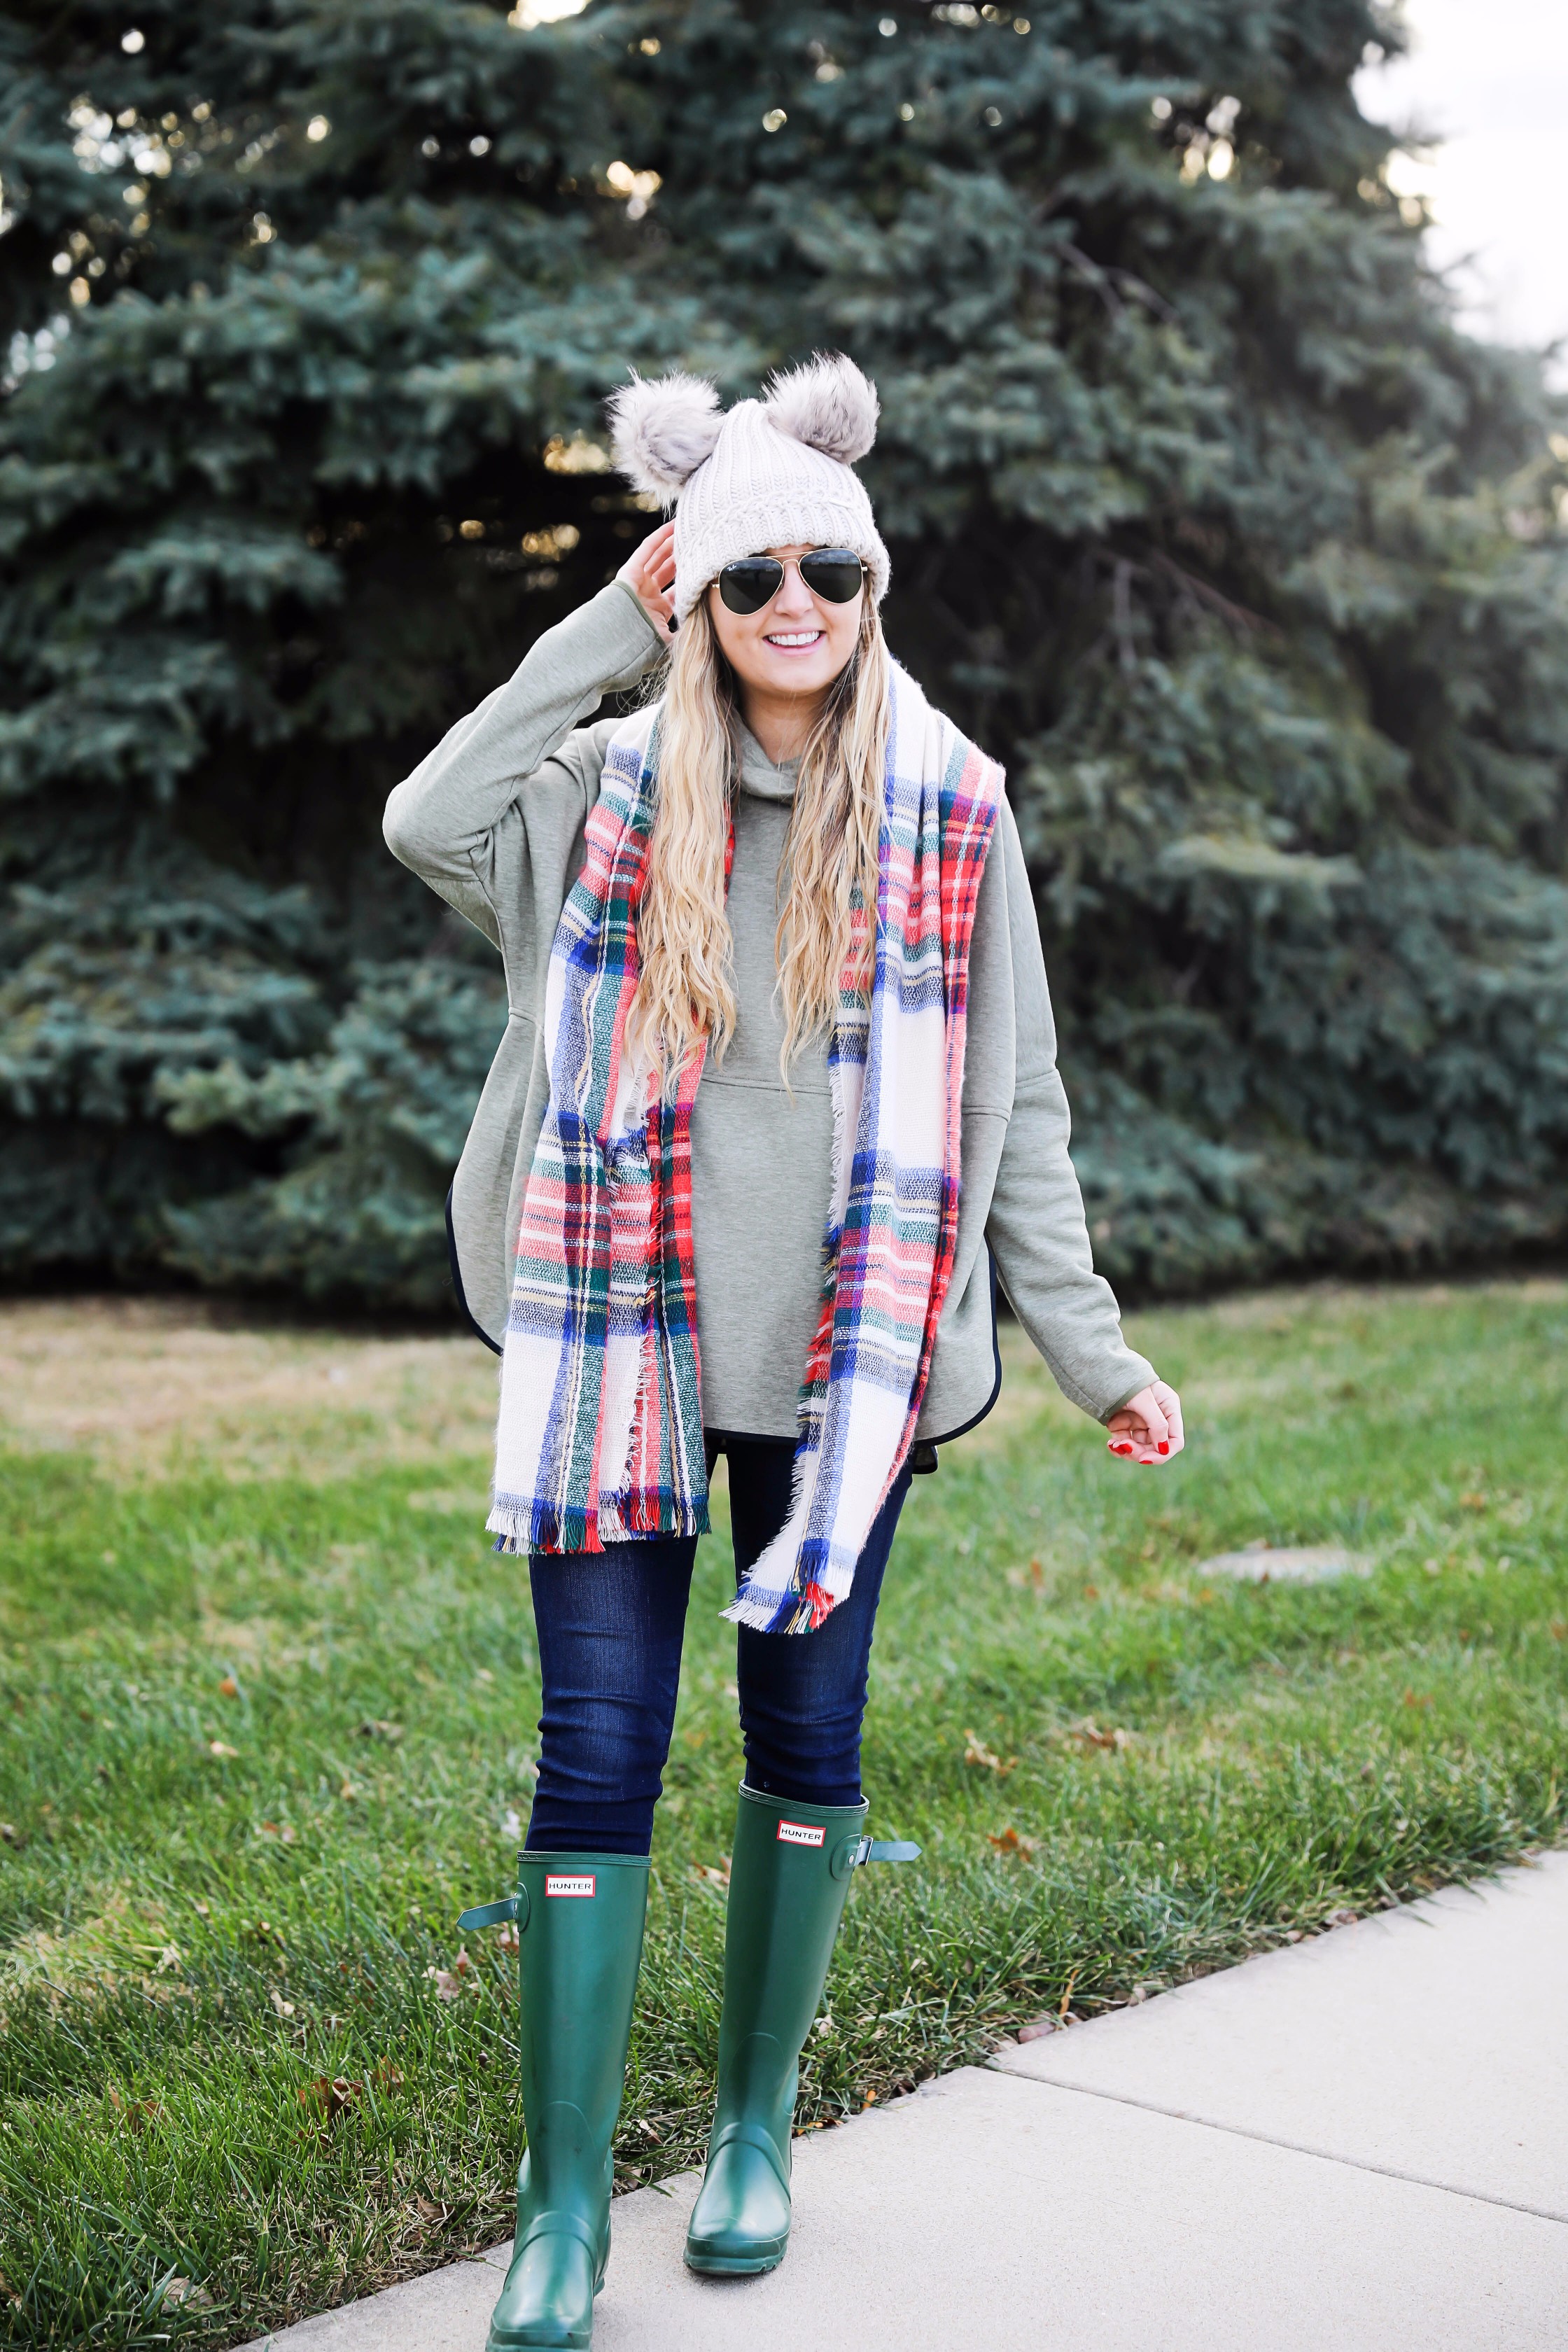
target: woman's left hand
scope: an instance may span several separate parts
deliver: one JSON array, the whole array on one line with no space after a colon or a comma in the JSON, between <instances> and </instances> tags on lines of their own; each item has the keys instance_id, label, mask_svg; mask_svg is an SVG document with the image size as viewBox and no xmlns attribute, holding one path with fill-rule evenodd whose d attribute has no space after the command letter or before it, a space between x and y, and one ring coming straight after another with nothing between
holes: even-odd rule
<instances>
[{"instance_id":1,"label":"woman's left hand","mask_svg":"<svg viewBox=\"0 0 1568 2352\"><path fill-rule=\"evenodd\" d=\"M1165 1382L1156 1380L1111 1415L1107 1424L1109 1451L1148 1466L1161 1466L1182 1451L1184 1441L1180 1401L1176 1392Z\"/></svg>"}]
</instances>

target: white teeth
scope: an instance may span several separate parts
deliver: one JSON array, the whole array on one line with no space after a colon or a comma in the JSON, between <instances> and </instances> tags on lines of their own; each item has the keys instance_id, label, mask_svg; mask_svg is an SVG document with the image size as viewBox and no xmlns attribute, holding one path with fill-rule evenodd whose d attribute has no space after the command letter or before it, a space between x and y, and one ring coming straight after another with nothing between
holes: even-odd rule
<instances>
[{"instance_id":1,"label":"white teeth","mask_svg":"<svg viewBox=\"0 0 1568 2352\"><path fill-rule=\"evenodd\" d=\"M819 630L791 634L780 633L771 633L765 641L783 646L796 646L811 645L818 641L824 633Z\"/></svg>"}]
</instances>

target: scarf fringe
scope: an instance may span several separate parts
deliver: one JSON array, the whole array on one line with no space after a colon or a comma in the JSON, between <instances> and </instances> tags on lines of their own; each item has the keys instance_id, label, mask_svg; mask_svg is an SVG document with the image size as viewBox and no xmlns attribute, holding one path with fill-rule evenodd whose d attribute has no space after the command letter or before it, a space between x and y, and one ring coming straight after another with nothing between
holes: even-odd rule
<instances>
[{"instance_id":1,"label":"scarf fringe","mask_svg":"<svg viewBox=\"0 0 1568 2352\"><path fill-rule=\"evenodd\" d=\"M748 1580L731 1604L721 1613L727 1620L763 1633L790 1634L816 1631L837 1604L818 1583L809 1582L802 1592L790 1587L782 1591L759 1590Z\"/></svg>"},{"instance_id":2,"label":"scarf fringe","mask_svg":"<svg viewBox=\"0 0 1568 2352\"><path fill-rule=\"evenodd\" d=\"M518 1557L534 1553L552 1556L602 1552L608 1544L653 1538L699 1537L711 1531L706 1496L700 1500L663 1503L657 1511L613 1508L603 1504L595 1515L582 1510L558 1511L547 1502L514 1506L496 1503L485 1525L497 1538L492 1548L496 1553Z\"/></svg>"},{"instance_id":3,"label":"scarf fringe","mask_svg":"<svg viewBox=\"0 0 1568 2352\"><path fill-rule=\"evenodd\" d=\"M804 1601L801 1587L801 1554L820 1468L820 1455L813 1440L816 1434L811 1370L809 1365L799 1410L801 1433L792 1467L790 1501L783 1525L747 1570L733 1601L721 1613L730 1621L765 1632L812 1631L835 1605L814 1582L809 1589L821 1597L820 1613L811 1612L807 1623L799 1622ZM830 1334L833 1294L828 1287L824 1297L824 1318ZM821 1326L811 1352L814 1363L822 1340Z\"/></svg>"}]
</instances>

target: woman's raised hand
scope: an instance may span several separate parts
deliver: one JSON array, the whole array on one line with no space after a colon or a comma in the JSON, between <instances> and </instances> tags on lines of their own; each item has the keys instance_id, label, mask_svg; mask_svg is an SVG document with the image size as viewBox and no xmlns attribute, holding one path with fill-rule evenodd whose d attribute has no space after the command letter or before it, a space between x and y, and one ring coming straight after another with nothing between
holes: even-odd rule
<instances>
[{"instance_id":1,"label":"woman's raised hand","mask_svg":"<svg viewBox=\"0 0 1568 2352\"><path fill-rule=\"evenodd\" d=\"M663 523L636 549L616 574L635 593L657 630L663 634L673 633L676 626L672 602L675 573L674 520Z\"/></svg>"},{"instance_id":2,"label":"woman's raised hand","mask_svg":"<svg viewBox=\"0 0 1568 2352\"><path fill-rule=\"evenodd\" d=\"M1180 1401L1175 1391L1166 1383L1158 1380L1138 1393L1109 1418L1109 1449L1120 1457L1131 1459L1149 1466L1160 1466L1183 1450L1184 1441Z\"/></svg>"}]
</instances>

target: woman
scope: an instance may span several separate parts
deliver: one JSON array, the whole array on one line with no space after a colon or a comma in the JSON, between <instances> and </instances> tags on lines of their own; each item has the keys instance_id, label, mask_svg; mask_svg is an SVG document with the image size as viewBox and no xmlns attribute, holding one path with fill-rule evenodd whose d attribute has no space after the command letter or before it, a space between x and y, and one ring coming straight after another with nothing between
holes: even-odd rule
<instances>
[{"instance_id":1,"label":"woman","mask_svg":"<svg viewBox=\"0 0 1568 2352\"><path fill-rule=\"evenodd\" d=\"M490 2347L587 2345L608 2249L611 2159L642 1933L652 1821L673 1719L689 1586L715 1458L726 1454L737 1573L738 1683L746 1764L733 1843L716 2117L686 2260L706 2273L763 2272L784 2255L797 2058L820 1999L851 1869L879 1851L864 1836L858 1745L877 1598L911 1470L990 1408L998 1386L992 1267L1068 1396L1109 1426L1113 1453L1153 1465L1182 1448L1179 1401L1122 1339L1114 1297L1091 1268L1032 898L1000 776L889 660L878 619L889 562L853 464L873 442L875 391L845 358L819 359L723 415L710 386L683 376L629 385L613 403L616 459L637 489L676 508L597 597L536 642L522 665L390 797L388 845L501 949L511 1012L452 1192L453 1262L469 1314L503 1357L493 1516L499 1549L528 1552L544 1694L538 1783L516 1896L463 1916L467 1927L515 1916L521 1931L523 2158L513 2260L490 2329ZM663 695L627 718L578 722L668 655Z\"/></svg>"}]
</instances>

